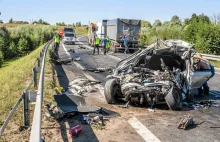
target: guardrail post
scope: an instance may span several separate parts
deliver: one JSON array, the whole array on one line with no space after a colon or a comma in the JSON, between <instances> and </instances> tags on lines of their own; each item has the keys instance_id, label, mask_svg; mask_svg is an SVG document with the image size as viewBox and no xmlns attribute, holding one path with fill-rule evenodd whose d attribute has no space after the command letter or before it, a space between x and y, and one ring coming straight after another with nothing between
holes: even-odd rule
<instances>
[{"instance_id":1,"label":"guardrail post","mask_svg":"<svg viewBox=\"0 0 220 142\"><path fill-rule=\"evenodd\" d=\"M37 66L40 67L40 58L38 56L37 61Z\"/></svg>"},{"instance_id":2,"label":"guardrail post","mask_svg":"<svg viewBox=\"0 0 220 142\"><path fill-rule=\"evenodd\" d=\"M30 120L29 117L30 119L29 105L28 93L27 92L23 92L23 107L24 121L24 126L30 126Z\"/></svg>"},{"instance_id":3,"label":"guardrail post","mask_svg":"<svg viewBox=\"0 0 220 142\"><path fill-rule=\"evenodd\" d=\"M37 89L37 73L36 68L35 66L32 70L33 74L34 88Z\"/></svg>"}]
</instances>

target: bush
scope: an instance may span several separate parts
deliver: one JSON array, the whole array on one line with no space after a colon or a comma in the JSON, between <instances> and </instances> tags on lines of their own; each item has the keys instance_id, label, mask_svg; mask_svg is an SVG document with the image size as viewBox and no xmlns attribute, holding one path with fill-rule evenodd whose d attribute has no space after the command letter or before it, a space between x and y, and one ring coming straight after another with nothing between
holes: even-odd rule
<instances>
[{"instance_id":1,"label":"bush","mask_svg":"<svg viewBox=\"0 0 220 142\"><path fill-rule=\"evenodd\" d=\"M2 52L0 50L0 66L1 68L4 61L4 58Z\"/></svg>"},{"instance_id":2,"label":"bush","mask_svg":"<svg viewBox=\"0 0 220 142\"><path fill-rule=\"evenodd\" d=\"M13 58L27 54L32 51L37 47L52 39L56 31L56 28L51 26L32 26L26 25L28 26L16 27L8 29L4 27L0 28L0 50L5 61Z\"/></svg>"},{"instance_id":3,"label":"bush","mask_svg":"<svg viewBox=\"0 0 220 142\"><path fill-rule=\"evenodd\" d=\"M173 16L171 20L172 21L165 21L162 25L154 24L154 26L153 27L147 26L146 22L142 22L142 28L140 45L148 45L155 42L157 37L161 39L165 38L168 39L181 39L191 43L195 45L197 52L210 54L214 54L219 55L220 53L220 24L216 25L217 24L212 24L208 16L207 16L203 14L199 15L194 14L190 17L192 18L187 18L182 22L180 21L178 16ZM158 19L155 23L160 23Z\"/></svg>"}]
</instances>

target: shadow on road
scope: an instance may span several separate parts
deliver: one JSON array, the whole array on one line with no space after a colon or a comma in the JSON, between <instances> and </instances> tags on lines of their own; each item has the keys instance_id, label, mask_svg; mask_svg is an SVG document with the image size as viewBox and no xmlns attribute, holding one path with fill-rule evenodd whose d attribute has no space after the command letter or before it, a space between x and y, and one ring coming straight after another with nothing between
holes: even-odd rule
<instances>
[{"instance_id":1,"label":"shadow on road","mask_svg":"<svg viewBox=\"0 0 220 142\"><path fill-rule=\"evenodd\" d=\"M90 125L84 125L79 121L75 115L71 116L65 117L57 121L59 123L61 131L62 141L67 142L74 141L72 142L78 141L87 142L98 142L98 140L96 136L93 131L93 130ZM66 74L62 65L55 65L54 67L56 71L59 84L61 86L64 88L67 88L70 81L69 80ZM69 133L69 129L80 124L82 131L77 137L71 137L71 135ZM57 55L59 55L58 52L59 51L56 51ZM64 101L66 100L61 100Z\"/></svg>"}]
</instances>

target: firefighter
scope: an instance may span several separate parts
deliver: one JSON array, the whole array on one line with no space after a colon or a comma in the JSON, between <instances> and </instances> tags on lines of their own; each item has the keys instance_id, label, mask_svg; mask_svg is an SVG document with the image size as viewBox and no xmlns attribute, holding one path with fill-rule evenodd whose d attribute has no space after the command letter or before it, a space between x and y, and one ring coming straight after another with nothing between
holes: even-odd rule
<instances>
[{"instance_id":1,"label":"firefighter","mask_svg":"<svg viewBox=\"0 0 220 142\"><path fill-rule=\"evenodd\" d=\"M107 40L106 49L107 54L110 49L110 41L111 43L109 36L107 36Z\"/></svg>"},{"instance_id":2,"label":"firefighter","mask_svg":"<svg viewBox=\"0 0 220 142\"><path fill-rule=\"evenodd\" d=\"M93 52L93 56L95 53L95 49L96 47L99 55L99 50L100 40L98 36L96 34L95 37L95 44Z\"/></svg>"}]
</instances>

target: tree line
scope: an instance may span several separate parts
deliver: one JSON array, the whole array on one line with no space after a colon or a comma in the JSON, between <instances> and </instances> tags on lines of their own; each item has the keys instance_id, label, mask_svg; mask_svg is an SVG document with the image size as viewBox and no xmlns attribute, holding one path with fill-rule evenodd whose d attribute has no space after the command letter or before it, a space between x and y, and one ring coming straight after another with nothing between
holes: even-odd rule
<instances>
[{"instance_id":1,"label":"tree line","mask_svg":"<svg viewBox=\"0 0 220 142\"><path fill-rule=\"evenodd\" d=\"M215 15L212 17L208 17L207 15L201 14L200 15L192 14L192 16L183 20L179 20L181 19L176 15L172 17L170 21L164 21L163 23L159 20L155 20L155 21L152 25L150 22L146 21L143 20L141 24L141 34L140 45L148 45L155 42L157 37L161 38L162 40L163 38L170 39L181 39L191 43L194 44L197 51L203 53L219 55L220 53L220 15Z\"/></svg>"},{"instance_id":2,"label":"tree line","mask_svg":"<svg viewBox=\"0 0 220 142\"><path fill-rule=\"evenodd\" d=\"M55 27L49 26L27 26L23 27L17 27L8 29L5 27L1 27L0 30L0 68L4 62L5 61L18 57L20 57L29 53L41 45L53 38L54 35L56 31Z\"/></svg>"}]
</instances>

